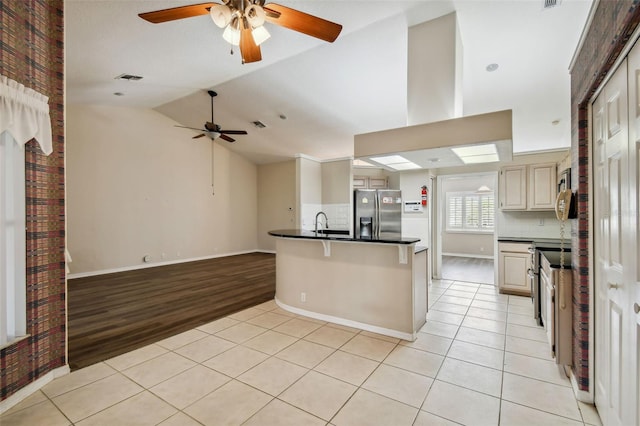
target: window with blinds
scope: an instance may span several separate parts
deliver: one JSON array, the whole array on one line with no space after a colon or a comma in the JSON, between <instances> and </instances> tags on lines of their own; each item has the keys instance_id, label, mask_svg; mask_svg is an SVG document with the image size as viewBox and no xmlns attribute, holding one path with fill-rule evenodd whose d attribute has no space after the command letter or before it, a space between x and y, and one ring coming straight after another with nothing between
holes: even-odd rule
<instances>
[{"instance_id":1,"label":"window with blinds","mask_svg":"<svg viewBox=\"0 0 640 426\"><path fill-rule=\"evenodd\" d=\"M446 194L446 216L447 230L456 231L493 231L494 225L495 202L493 193L480 194L473 192L450 192Z\"/></svg>"}]
</instances>

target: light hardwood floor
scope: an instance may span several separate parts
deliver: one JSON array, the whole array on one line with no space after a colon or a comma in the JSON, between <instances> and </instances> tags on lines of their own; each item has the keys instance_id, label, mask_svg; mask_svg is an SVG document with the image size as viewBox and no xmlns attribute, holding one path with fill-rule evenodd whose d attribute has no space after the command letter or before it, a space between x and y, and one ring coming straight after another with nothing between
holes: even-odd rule
<instances>
[{"instance_id":1,"label":"light hardwood floor","mask_svg":"<svg viewBox=\"0 0 640 426\"><path fill-rule=\"evenodd\" d=\"M494 284L494 259L471 258L469 257L447 256L442 255L442 279L457 280L485 284Z\"/></svg>"}]
</instances>

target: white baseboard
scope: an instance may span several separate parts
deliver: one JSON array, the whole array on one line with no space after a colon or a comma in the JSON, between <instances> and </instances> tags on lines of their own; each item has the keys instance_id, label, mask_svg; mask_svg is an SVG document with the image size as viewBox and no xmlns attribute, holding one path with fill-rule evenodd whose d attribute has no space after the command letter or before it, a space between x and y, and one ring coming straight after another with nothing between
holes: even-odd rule
<instances>
[{"instance_id":1,"label":"white baseboard","mask_svg":"<svg viewBox=\"0 0 640 426\"><path fill-rule=\"evenodd\" d=\"M36 392L56 378L63 376L70 373L70 369L68 365L64 365L49 372L35 381L28 384L6 399L0 402L0 414L4 413Z\"/></svg>"},{"instance_id":2,"label":"white baseboard","mask_svg":"<svg viewBox=\"0 0 640 426\"><path fill-rule=\"evenodd\" d=\"M576 398L579 401L590 404L594 404L594 397L592 392L580 390L578 386L577 380L574 374L573 375L573 370L569 369L569 374L570 382Z\"/></svg>"},{"instance_id":3,"label":"white baseboard","mask_svg":"<svg viewBox=\"0 0 640 426\"><path fill-rule=\"evenodd\" d=\"M182 259L160 262L147 263L143 264L130 266L85 272L67 274L67 279L81 278L100 275L143 269L191 262L231 256L258 252L275 253L275 252L259 250L245 250L247 251L242 251L191 258Z\"/></svg>"},{"instance_id":4,"label":"white baseboard","mask_svg":"<svg viewBox=\"0 0 640 426\"><path fill-rule=\"evenodd\" d=\"M471 254L459 253L442 253L443 256L463 257L468 258L473 258L490 259L494 259L494 256L484 255Z\"/></svg>"},{"instance_id":5,"label":"white baseboard","mask_svg":"<svg viewBox=\"0 0 640 426\"><path fill-rule=\"evenodd\" d=\"M416 336L410 333L402 332L355 321L318 313L298 308L285 304L277 299L277 296L274 300L278 306L287 311L297 314L320 320L355 328L357 328L375 333L392 337L408 341L415 341Z\"/></svg>"}]
</instances>

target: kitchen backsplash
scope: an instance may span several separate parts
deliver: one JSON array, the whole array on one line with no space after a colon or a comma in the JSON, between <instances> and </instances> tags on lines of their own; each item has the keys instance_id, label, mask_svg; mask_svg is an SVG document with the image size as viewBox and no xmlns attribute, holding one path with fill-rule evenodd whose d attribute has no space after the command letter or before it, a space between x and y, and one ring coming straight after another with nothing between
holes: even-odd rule
<instances>
[{"instance_id":1,"label":"kitchen backsplash","mask_svg":"<svg viewBox=\"0 0 640 426\"><path fill-rule=\"evenodd\" d=\"M329 228L339 230L350 230L350 204L303 204L301 213L302 223L302 229L311 230L315 230L315 217L318 212L322 211L327 215ZM324 227L324 218L319 219Z\"/></svg>"},{"instance_id":2,"label":"kitchen backsplash","mask_svg":"<svg viewBox=\"0 0 640 426\"><path fill-rule=\"evenodd\" d=\"M496 212L497 220L497 235L500 237L517 237L528 238L532 237L539 238L560 238L560 233L561 223L556 217L554 211L528 212L504 212L499 210ZM568 223L565 229L565 237L570 241L571 235L571 227Z\"/></svg>"}]
</instances>

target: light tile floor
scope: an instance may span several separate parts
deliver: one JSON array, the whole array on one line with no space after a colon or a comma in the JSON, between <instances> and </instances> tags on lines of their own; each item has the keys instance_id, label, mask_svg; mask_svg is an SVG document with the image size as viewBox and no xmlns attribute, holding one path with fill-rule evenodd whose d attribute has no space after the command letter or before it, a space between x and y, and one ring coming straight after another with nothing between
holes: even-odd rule
<instances>
[{"instance_id":1,"label":"light tile floor","mask_svg":"<svg viewBox=\"0 0 640 426\"><path fill-rule=\"evenodd\" d=\"M428 321L413 343L287 313L271 301L151 345L58 378L0 417L2 426L19 425L234 425L449 425L568 425L601 424L594 408L575 400L569 381L550 358L544 331L533 322L531 299L497 294L493 286L445 280L431 284Z\"/></svg>"}]
</instances>

